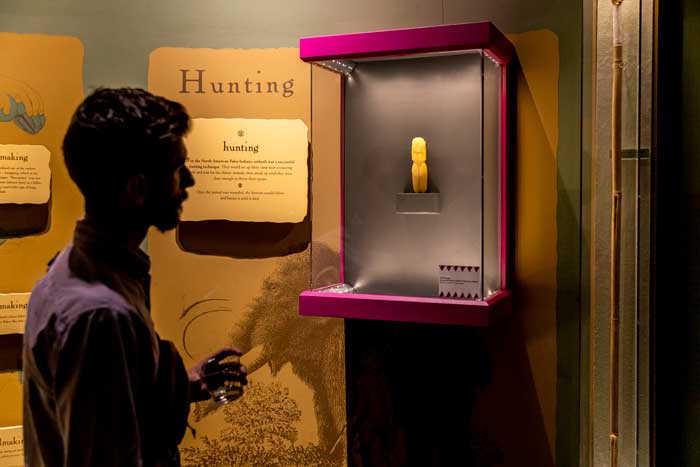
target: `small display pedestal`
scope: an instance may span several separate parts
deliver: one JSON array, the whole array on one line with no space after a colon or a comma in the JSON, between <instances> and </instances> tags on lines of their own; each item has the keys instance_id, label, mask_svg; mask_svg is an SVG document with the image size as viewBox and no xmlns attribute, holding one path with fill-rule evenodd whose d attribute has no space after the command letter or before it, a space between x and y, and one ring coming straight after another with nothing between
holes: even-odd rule
<instances>
[{"instance_id":1,"label":"small display pedestal","mask_svg":"<svg viewBox=\"0 0 700 467\"><path fill-rule=\"evenodd\" d=\"M396 212L404 214L440 214L440 193L400 193L396 195Z\"/></svg>"},{"instance_id":2,"label":"small display pedestal","mask_svg":"<svg viewBox=\"0 0 700 467\"><path fill-rule=\"evenodd\" d=\"M303 38L300 42L301 58L340 76L341 182L339 188L340 229L339 284L304 292L300 297L300 314L349 318L453 324L485 327L493 324L510 309L511 297L506 278L507 262L507 65L512 60L512 44L490 23L486 22L321 37ZM415 194L416 174L427 172L427 190ZM424 138L423 149L411 145L414 137ZM315 125L315 132L333 132L322 125Z\"/></svg>"}]
</instances>

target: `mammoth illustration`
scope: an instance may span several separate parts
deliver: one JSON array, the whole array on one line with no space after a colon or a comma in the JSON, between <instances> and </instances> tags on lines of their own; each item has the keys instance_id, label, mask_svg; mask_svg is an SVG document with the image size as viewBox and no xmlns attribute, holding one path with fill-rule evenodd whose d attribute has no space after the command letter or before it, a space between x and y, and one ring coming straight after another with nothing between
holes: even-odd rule
<instances>
[{"instance_id":1,"label":"mammoth illustration","mask_svg":"<svg viewBox=\"0 0 700 467\"><path fill-rule=\"evenodd\" d=\"M230 333L230 342L246 353L257 347L261 349L256 359L247 365L250 374L268 364L273 374L277 374L284 365L289 363L297 376L312 389L315 414L318 422L319 447L332 458L340 460L345 456L345 427L344 332L342 319L302 317L298 315L298 295L312 286L317 287L336 282L338 274L338 253L323 244L315 244L310 250L282 258L274 272L264 280L261 292L248 306L242 318ZM206 313L227 312L227 300L209 299L207 307L201 307L202 302L197 302L186 309L182 317L190 314L190 323ZM312 278L310 258L314 263L313 271L318 271ZM195 305L200 310L194 313L190 311ZM200 409L199 415L204 416L207 412Z\"/></svg>"}]
</instances>

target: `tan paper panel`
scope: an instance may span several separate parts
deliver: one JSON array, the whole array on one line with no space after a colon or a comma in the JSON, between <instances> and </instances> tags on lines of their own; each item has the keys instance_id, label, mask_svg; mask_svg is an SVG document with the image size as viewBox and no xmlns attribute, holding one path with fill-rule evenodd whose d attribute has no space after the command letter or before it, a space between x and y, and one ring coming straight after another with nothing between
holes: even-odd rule
<instances>
[{"instance_id":1,"label":"tan paper panel","mask_svg":"<svg viewBox=\"0 0 700 467\"><path fill-rule=\"evenodd\" d=\"M195 119L187 139L189 158L188 165L197 183L189 192L189 198L184 207L182 219L187 221L224 220L258 222L301 222L307 214L308 178L307 156L308 130L302 120L277 119Z\"/></svg>"},{"instance_id":2,"label":"tan paper panel","mask_svg":"<svg viewBox=\"0 0 700 467\"><path fill-rule=\"evenodd\" d=\"M196 49L160 48L151 53L149 69L149 89L161 95L183 103L193 118L301 119L310 129L310 66L298 58L298 49L289 48L267 49ZM311 221L309 214L296 222L273 222L234 220L183 221L177 231L177 242L183 250L197 254L241 258L261 258L283 256L304 251L311 240ZM308 201L305 210L310 210Z\"/></svg>"},{"instance_id":3,"label":"tan paper panel","mask_svg":"<svg viewBox=\"0 0 700 467\"><path fill-rule=\"evenodd\" d=\"M23 334L27 315L27 307L30 297L30 293L17 293L15 294L0 294L0 335L5 334Z\"/></svg>"},{"instance_id":4,"label":"tan paper panel","mask_svg":"<svg viewBox=\"0 0 700 467\"><path fill-rule=\"evenodd\" d=\"M244 353L242 360L249 369L251 383L244 398L209 413L204 406L194 406L190 421L197 430L197 438L187 435L181 446L184 464L221 462L224 466L233 455L241 465L254 465L264 455L287 456L294 465L310 465L310 458L333 465L342 464L345 450L344 343L342 321L300 317L297 310L299 293L310 286L310 257L318 254L305 246L298 254L288 254L289 248L274 250L279 257L271 257L266 245L276 246L297 238L294 229L303 229L306 245L310 239L310 217L308 211L304 221L297 223L210 221L182 222L177 235L152 232L149 236L149 251L153 264L152 300L154 321L160 334L176 343L188 366L222 345L238 345ZM149 87L151 91L183 103L194 118L290 119L299 120L311 128L310 66L298 59L298 49L237 50L179 49L157 49L152 53L149 70ZM255 82L261 76L261 93L213 93L210 81L222 81L225 90L230 82L239 82L239 90L244 90L246 77ZM200 247L227 247L245 252L252 250L269 253L255 259L233 259L221 248L215 257ZM186 93L182 93L182 69L190 70L188 77L196 77L191 70L203 69L203 93L194 93L199 84L190 82ZM178 247L178 243L198 244L197 254L189 253ZM295 435L294 443L278 437L279 429ZM282 83L294 82L293 93L284 97ZM266 93L268 80L277 82L279 93ZM314 173L314 177L338 177L338 171ZM199 180L190 193L205 183ZM204 436L217 445L203 443ZM274 425L276 433L265 431ZM190 148L190 158L197 152Z\"/></svg>"},{"instance_id":5,"label":"tan paper panel","mask_svg":"<svg viewBox=\"0 0 700 467\"><path fill-rule=\"evenodd\" d=\"M300 60L297 48L262 49L206 49L160 48L150 54L149 79L149 89L167 97L184 103L192 117L286 118L301 118L309 125L309 104L310 100L309 65Z\"/></svg>"},{"instance_id":6,"label":"tan paper panel","mask_svg":"<svg viewBox=\"0 0 700 467\"><path fill-rule=\"evenodd\" d=\"M45 146L37 145L0 145L0 204L43 204L48 202L50 197L50 183L51 173L49 165L50 159L50 153Z\"/></svg>"},{"instance_id":7,"label":"tan paper panel","mask_svg":"<svg viewBox=\"0 0 700 467\"><path fill-rule=\"evenodd\" d=\"M0 467L24 467L23 446L23 435L22 426L0 427Z\"/></svg>"}]
</instances>

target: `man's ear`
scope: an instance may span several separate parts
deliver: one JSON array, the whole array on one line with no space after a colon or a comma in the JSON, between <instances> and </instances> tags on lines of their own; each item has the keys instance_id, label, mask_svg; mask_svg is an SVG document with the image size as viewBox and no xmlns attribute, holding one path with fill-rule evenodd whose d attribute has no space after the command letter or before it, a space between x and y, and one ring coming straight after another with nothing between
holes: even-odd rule
<instances>
[{"instance_id":1,"label":"man's ear","mask_svg":"<svg viewBox=\"0 0 700 467\"><path fill-rule=\"evenodd\" d=\"M131 176L127 179L126 190L126 200L129 205L134 206L140 206L144 204L146 197L146 180L144 176L140 174Z\"/></svg>"}]
</instances>

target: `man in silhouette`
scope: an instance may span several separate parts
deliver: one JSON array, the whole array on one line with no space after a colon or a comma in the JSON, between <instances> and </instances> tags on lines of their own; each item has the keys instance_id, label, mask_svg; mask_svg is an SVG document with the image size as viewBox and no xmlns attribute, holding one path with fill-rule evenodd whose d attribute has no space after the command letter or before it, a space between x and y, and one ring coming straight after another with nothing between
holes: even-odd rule
<instances>
[{"instance_id":1,"label":"man in silhouette","mask_svg":"<svg viewBox=\"0 0 700 467\"><path fill-rule=\"evenodd\" d=\"M118 89L99 89L82 102L72 118L62 145L68 173L85 197L85 218L77 223L72 243L53 259L45 276L37 284L30 299L23 351L25 464L30 467L61 466L129 467L134 466L180 466L177 446L185 433L190 402L208 399L207 374L220 358L241 353L235 349L223 349L188 372L172 343L159 338L150 315L150 261L140 247L151 225L163 232L177 227L187 190L195 182L185 163L188 156L183 140L191 121L183 106L140 89ZM229 370L228 379L241 385L246 384L246 369L240 365Z\"/></svg>"}]
</instances>

